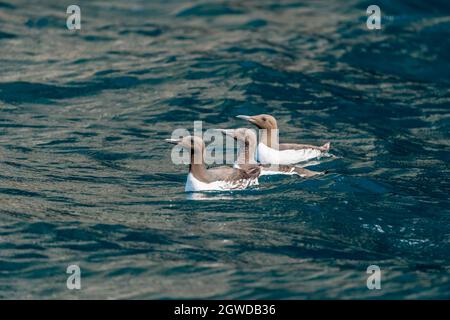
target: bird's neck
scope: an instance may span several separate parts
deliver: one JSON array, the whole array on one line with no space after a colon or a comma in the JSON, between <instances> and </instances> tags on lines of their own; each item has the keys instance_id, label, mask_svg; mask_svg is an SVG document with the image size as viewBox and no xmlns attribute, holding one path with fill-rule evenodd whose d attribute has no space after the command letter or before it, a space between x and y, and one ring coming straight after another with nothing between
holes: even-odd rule
<instances>
[{"instance_id":1,"label":"bird's neck","mask_svg":"<svg viewBox=\"0 0 450 320\"><path fill-rule=\"evenodd\" d=\"M271 148L277 149L278 147L279 142L278 137L278 129L276 128L274 129L261 129L259 133L260 135L260 143L262 143Z\"/></svg>"},{"instance_id":2,"label":"bird's neck","mask_svg":"<svg viewBox=\"0 0 450 320\"><path fill-rule=\"evenodd\" d=\"M256 148L256 141L244 141L246 142L241 142L240 145L237 159L237 163L240 164L256 164L255 158Z\"/></svg>"},{"instance_id":3,"label":"bird's neck","mask_svg":"<svg viewBox=\"0 0 450 320\"><path fill-rule=\"evenodd\" d=\"M191 152L191 157L190 161L189 172L196 178L201 181L206 181L207 179L207 171L204 160L204 150L196 150L193 152Z\"/></svg>"}]
</instances>

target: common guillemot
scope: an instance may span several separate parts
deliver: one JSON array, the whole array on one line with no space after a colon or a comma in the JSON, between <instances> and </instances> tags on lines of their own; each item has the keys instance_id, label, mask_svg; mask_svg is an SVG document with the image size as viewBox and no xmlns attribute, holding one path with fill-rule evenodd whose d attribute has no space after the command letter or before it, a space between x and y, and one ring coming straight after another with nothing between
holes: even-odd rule
<instances>
[{"instance_id":1,"label":"common guillemot","mask_svg":"<svg viewBox=\"0 0 450 320\"><path fill-rule=\"evenodd\" d=\"M190 152L190 161L189 172L185 187L185 192L210 191L241 190L254 185L258 185L258 178L261 171L259 167L253 167L248 170L224 166L214 168L206 169L204 160L205 150L205 145L203 141L200 137L192 136L187 136L181 139L166 139L167 142L181 146Z\"/></svg>"},{"instance_id":2,"label":"common guillemot","mask_svg":"<svg viewBox=\"0 0 450 320\"><path fill-rule=\"evenodd\" d=\"M260 176L269 175L297 175L301 177L311 177L317 175L325 174L327 172L318 172L291 165L274 165L257 163L256 156L257 139L256 134L253 130L246 128L240 128L238 129L221 129L220 131L226 136L228 136L239 142L239 146L238 153L236 162L234 163L234 167L240 169L249 170L255 167L260 167L261 171Z\"/></svg>"},{"instance_id":3,"label":"common guillemot","mask_svg":"<svg viewBox=\"0 0 450 320\"><path fill-rule=\"evenodd\" d=\"M327 143L320 147L311 145L287 143L279 143L277 132L278 128L276 119L270 115L262 114L253 116L238 115L237 118L243 119L255 125L260 129L266 130L260 136L260 141L257 147L257 160L263 164L278 164L287 165L310 160L321 156L330 149L330 142Z\"/></svg>"}]
</instances>

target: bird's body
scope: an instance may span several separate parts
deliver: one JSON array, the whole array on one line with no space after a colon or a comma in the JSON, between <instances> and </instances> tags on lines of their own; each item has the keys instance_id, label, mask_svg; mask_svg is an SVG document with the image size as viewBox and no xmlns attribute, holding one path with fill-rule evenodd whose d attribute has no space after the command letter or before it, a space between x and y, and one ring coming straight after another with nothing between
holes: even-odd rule
<instances>
[{"instance_id":1,"label":"bird's body","mask_svg":"<svg viewBox=\"0 0 450 320\"><path fill-rule=\"evenodd\" d=\"M208 182L202 181L196 178L194 174L190 172L188 175L185 187L185 191L188 192L213 191L241 190L248 188L248 187L258 185L258 177L250 178L236 179L219 180L215 180ZM234 168L236 170L243 170Z\"/></svg>"},{"instance_id":2,"label":"bird's body","mask_svg":"<svg viewBox=\"0 0 450 320\"><path fill-rule=\"evenodd\" d=\"M204 162L204 155L205 145L201 138L192 136L188 136L181 139L167 139L168 142L179 145L190 151L190 165L185 187L185 192L214 191L241 190L258 184L258 178L260 174L260 168L255 168L243 169L224 166L207 169Z\"/></svg>"},{"instance_id":3,"label":"bird's body","mask_svg":"<svg viewBox=\"0 0 450 320\"><path fill-rule=\"evenodd\" d=\"M277 149L272 148L261 142L257 146L257 159L260 163L265 164L275 164L286 165L293 164L306 161L320 157L328 147L324 146L323 145L322 149L313 146L297 147L293 144L279 144L279 148Z\"/></svg>"},{"instance_id":4,"label":"bird's body","mask_svg":"<svg viewBox=\"0 0 450 320\"><path fill-rule=\"evenodd\" d=\"M229 136L238 141L240 145L238 153L237 160L234 164L234 168L241 169L246 171L255 170L255 168L260 168L260 176L271 175L297 175L303 177L309 177L320 174L324 174L321 172L316 172L292 165L285 165L274 163L276 164L266 163L257 163L255 159L256 151L256 142L257 144L256 134L253 130L244 128L237 129L221 130L223 134Z\"/></svg>"},{"instance_id":5,"label":"bird's body","mask_svg":"<svg viewBox=\"0 0 450 320\"><path fill-rule=\"evenodd\" d=\"M262 134L260 135L261 139L257 147L256 160L263 164L275 164L288 165L311 160L320 157L330 149L330 143L328 142L322 146L318 146L290 143L279 143L278 136L278 127L276 119L272 116L262 114L264 115L248 116L238 116L238 118L244 119L257 126L258 128L263 130Z\"/></svg>"},{"instance_id":6,"label":"bird's body","mask_svg":"<svg viewBox=\"0 0 450 320\"><path fill-rule=\"evenodd\" d=\"M248 164L240 164L235 163L234 167L239 169L248 170L249 167L256 166L260 167L261 171L260 176L281 175L296 175L302 177L312 177L312 176L325 174L327 172L318 172L306 169L292 165L281 165L253 164L254 165Z\"/></svg>"}]
</instances>

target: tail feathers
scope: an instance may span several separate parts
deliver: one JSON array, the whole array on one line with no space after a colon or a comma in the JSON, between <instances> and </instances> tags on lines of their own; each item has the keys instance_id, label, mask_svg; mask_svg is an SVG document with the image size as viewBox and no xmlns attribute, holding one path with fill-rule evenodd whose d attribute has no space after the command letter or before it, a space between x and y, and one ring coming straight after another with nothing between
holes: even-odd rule
<instances>
[{"instance_id":1,"label":"tail feathers","mask_svg":"<svg viewBox=\"0 0 450 320\"><path fill-rule=\"evenodd\" d=\"M331 147L331 143L329 142L326 143L321 147L322 151L326 151L325 152L329 151L330 147Z\"/></svg>"}]
</instances>

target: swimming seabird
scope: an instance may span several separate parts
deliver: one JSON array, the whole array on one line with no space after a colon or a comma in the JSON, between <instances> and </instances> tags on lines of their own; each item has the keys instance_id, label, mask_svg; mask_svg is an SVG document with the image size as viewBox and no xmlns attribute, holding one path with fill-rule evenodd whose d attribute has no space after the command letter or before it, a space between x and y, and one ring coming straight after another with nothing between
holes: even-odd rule
<instances>
[{"instance_id":1,"label":"swimming seabird","mask_svg":"<svg viewBox=\"0 0 450 320\"><path fill-rule=\"evenodd\" d=\"M257 148L257 159L260 163L267 164L282 164L284 165L297 163L320 157L330 149L330 144L329 142L320 147L311 145L288 143L279 143L278 138L278 128L276 119L273 116L265 114L252 116L240 115L236 117L246 120L261 129L265 130L260 136L260 141Z\"/></svg>"},{"instance_id":2,"label":"swimming seabird","mask_svg":"<svg viewBox=\"0 0 450 320\"><path fill-rule=\"evenodd\" d=\"M292 165L279 165L261 164L256 161L256 156L257 138L254 130L246 128L240 128L238 129L222 129L220 130L223 134L232 138L237 141L238 141L239 145L238 153L236 162L234 163L234 167L240 169L249 170L255 167L260 167L261 171L260 176L267 175L297 175L303 177L311 177L317 175L323 174L326 172L319 172L313 171Z\"/></svg>"},{"instance_id":3,"label":"swimming seabird","mask_svg":"<svg viewBox=\"0 0 450 320\"><path fill-rule=\"evenodd\" d=\"M205 149L205 145L203 141L200 137L192 136L187 136L181 139L166 139L167 142L178 145L190 151L190 163L189 172L185 187L185 192L208 191L241 190L254 185L258 185L258 178L260 174L260 167L254 167L248 169L248 170L224 166L207 169L204 161Z\"/></svg>"}]
</instances>

